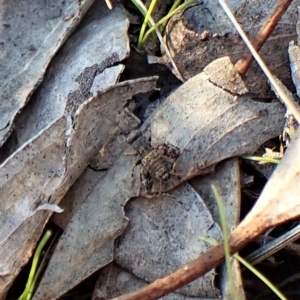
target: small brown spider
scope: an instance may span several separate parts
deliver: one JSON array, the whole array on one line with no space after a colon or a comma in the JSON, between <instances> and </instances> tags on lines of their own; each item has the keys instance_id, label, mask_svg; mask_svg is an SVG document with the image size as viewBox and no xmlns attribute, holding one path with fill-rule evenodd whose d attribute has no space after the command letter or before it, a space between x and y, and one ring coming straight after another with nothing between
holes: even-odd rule
<instances>
[{"instance_id":1,"label":"small brown spider","mask_svg":"<svg viewBox=\"0 0 300 300\"><path fill-rule=\"evenodd\" d=\"M133 166L132 171L132 176L136 166L141 165L140 172L141 185L145 188L146 194L150 195L152 192L152 188L155 181L160 183L159 190L159 194L161 194L162 182L168 180L172 174L173 167L180 154L180 150L176 147L170 144L162 144L153 149L146 155L142 158L138 159Z\"/></svg>"}]
</instances>

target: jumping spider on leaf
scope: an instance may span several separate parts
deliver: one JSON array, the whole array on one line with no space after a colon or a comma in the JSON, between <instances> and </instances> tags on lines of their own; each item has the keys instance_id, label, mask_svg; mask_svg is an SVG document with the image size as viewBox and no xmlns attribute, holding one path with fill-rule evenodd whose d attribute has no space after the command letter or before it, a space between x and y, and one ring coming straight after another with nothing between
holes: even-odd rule
<instances>
[{"instance_id":1,"label":"jumping spider on leaf","mask_svg":"<svg viewBox=\"0 0 300 300\"><path fill-rule=\"evenodd\" d=\"M153 194L153 186L155 183L159 183L159 194L161 194L162 182L168 180L172 174L174 164L178 158L180 154L180 150L176 147L168 143L164 143L159 145L153 149L146 155L142 158L138 159L133 166L132 171L132 177L136 166L141 165L140 170L140 176L141 184L144 188L147 196Z\"/></svg>"}]
</instances>

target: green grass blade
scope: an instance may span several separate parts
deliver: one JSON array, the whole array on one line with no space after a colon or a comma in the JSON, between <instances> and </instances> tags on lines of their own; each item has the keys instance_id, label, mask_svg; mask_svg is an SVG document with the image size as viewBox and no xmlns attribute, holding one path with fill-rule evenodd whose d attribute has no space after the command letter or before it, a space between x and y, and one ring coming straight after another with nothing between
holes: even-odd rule
<instances>
[{"instance_id":1,"label":"green grass blade","mask_svg":"<svg viewBox=\"0 0 300 300\"><path fill-rule=\"evenodd\" d=\"M183 4L179 6L174 10L166 15L166 16L161 19L153 26L146 32L144 36L141 44L143 45L149 36L154 30L158 29L160 25L164 24L164 22L165 22L171 18L171 17L195 2L197 0L189 0L183 3Z\"/></svg>"},{"instance_id":2,"label":"green grass blade","mask_svg":"<svg viewBox=\"0 0 300 300\"><path fill-rule=\"evenodd\" d=\"M36 284L41 275L42 271L44 270L49 253L53 246L55 241L57 240L58 234L58 230L55 235L51 241L50 245L48 246L46 251L41 262L40 262L39 266L35 275L32 283L28 292L27 299L25 300L30 300L32 296L34 291L36 288Z\"/></svg>"},{"instance_id":3,"label":"green grass blade","mask_svg":"<svg viewBox=\"0 0 300 300\"><path fill-rule=\"evenodd\" d=\"M139 37L138 42L138 49L141 49L143 45L143 38L145 33L146 27L149 21L149 19L156 4L157 0L152 0L150 4L149 9L148 9L141 28Z\"/></svg>"},{"instance_id":4,"label":"green grass blade","mask_svg":"<svg viewBox=\"0 0 300 300\"><path fill-rule=\"evenodd\" d=\"M28 300L27 296L32 284L34 280L34 277L36 273L37 267L41 254L42 251L45 245L51 236L52 235L52 231L51 230L47 230L39 244L35 252L33 259L31 268L26 286L24 291L20 297L19 296L18 300L24 300L24 299Z\"/></svg>"},{"instance_id":5,"label":"green grass blade","mask_svg":"<svg viewBox=\"0 0 300 300\"><path fill-rule=\"evenodd\" d=\"M276 286L269 281L266 277L255 268L243 258L238 254L235 254L234 257L247 268L254 274L271 289L281 300L288 300L276 287Z\"/></svg>"},{"instance_id":6,"label":"green grass blade","mask_svg":"<svg viewBox=\"0 0 300 300\"><path fill-rule=\"evenodd\" d=\"M242 158L249 160L261 162L268 163L279 164L280 162L280 160L279 159L275 159L266 157L254 156L243 156Z\"/></svg>"},{"instance_id":7,"label":"green grass blade","mask_svg":"<svg viewBox=\"0 0 300 300\"><path fill-rule=\"evenodd\" d=\"M139 0L131 0L131 1L134 5L144 17L145 19L147 12L147 10L143 3ZM148 27L151 28L154 24L155 26L155 22L151 19L153 18L149 18L148 23ZM152 36L155 42L156 40L157 42L157 40L156 36L154 32L152 32Z\"/></svg>"},{"instance_id":8,"label":"green grass blade","mask_svg":"<svg viewBox=\"0 0 300 300\"><path fill-rule=\"evenodd\" d=\"M237 288L236 287L231 264L231 259L229 243L229 238L226 222L226 217L224 208L221 197L217 190L216 186L212 184L211 187L217 204L220 220L221 227L224 241L224 247L225 259L226 267L231 287L231 291L234 299L239 300Z\"/></svg>"}]
</instances>

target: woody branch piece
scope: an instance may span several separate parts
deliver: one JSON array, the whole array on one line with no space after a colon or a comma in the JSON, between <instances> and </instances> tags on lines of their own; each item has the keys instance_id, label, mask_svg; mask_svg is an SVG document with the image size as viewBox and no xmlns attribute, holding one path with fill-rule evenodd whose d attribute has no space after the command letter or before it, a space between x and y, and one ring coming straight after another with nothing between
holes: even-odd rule
<instances>
[{"instance_id":1,"label":"woody branch piece","mask_svg":"<svg viewBox=\"0 0 300 300\"><path fill-rule=\"evenodd\" d=\"M134 292L112 299L113 300L152 300L157 299L180 288L202 276L209 271L224 262L225 258L223 242L218 244L179 270L166 277L155 281L149 285ZM237 227L231 235L229 239L230 252L233 254L239 251L247 244L255 239L263 233L257 230L256 226L249 229L246 225ZM264 231L272 227L272 224L266 224Z\"/></svg>"},{"instance_id":2,"label":"woody branch piece","mask_svg":"<svg viewBox=\"0 0 300 300\"><path fill-rule=\"evenodd\" d=\"M275 8L261 28L252 44L256 51L259 51L273 31L277 24L292 2L294 0L282 0L277 3ZM252 54L248 50L244 55L234 66L241 75L245 75L251 64L253 60Z\"/></svg>"}]
</instances>

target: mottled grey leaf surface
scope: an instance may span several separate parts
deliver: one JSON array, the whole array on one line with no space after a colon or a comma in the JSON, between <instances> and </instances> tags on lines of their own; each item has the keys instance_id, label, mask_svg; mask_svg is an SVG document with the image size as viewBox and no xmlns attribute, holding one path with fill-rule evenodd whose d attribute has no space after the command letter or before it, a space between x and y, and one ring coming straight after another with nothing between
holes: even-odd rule
<instances>
[{"instance_id":1,"label":"mottled grey leaf surface","mask_svg":"<svg viewBox=\"0 0 300 300\"><path fill-rule=\"evenodd\" d=\"M157 110L149 121L142 126L141 130L150 142L152 149L164 143L169 143L179 148L181 153L174 165L173 174L170 180L163 182L163 190L169 190L184 180L206 172L212 169L215 164L226 158L254 152L262 143L280 134L284 124L284 118L285 108L278 102L266 103L252 100L249 96L240 96L236 93L230 93L216 85L211 79L214 72L223 73L222 68L226 69L233 65L227 57L215 60L211 65L217 65L216 68L209 68L212 72L205 71L188 80L172 94L168 98ZM158 193L160 188L160 182L153 183L152 192Z\"/></svg>"},{"instance_id":2,"label":"mottled grey leaf surface","mask_svg":"<svg viewBox=\"0 0 300 300\"><path fill-rule=\"evenodd\" d=\"M222 236L219 227L215 224L213 219L202 199L197 193L189 184L185 183L178 188L172 191L171 195L163 195L155 199L137 198L127 204L126 211L126 215L130 220L130 224L126 231L122 236L115 249L115 260L117 264L125 268L143 280L150 282L168 275L197 257L201 253L207 251L211 246L200 239L201 237L220 241ZM191 296L218 298L220 294L219 290L214 286L215 276L215 271L211 271L204 276L194 281L190 284L177 291L181 294Z\"/></svg>"},{"instance_id":3,"label":"mottled grey leaf surface","mask_svg":"<svg viewBox=\"0 0 300 300\"><path fill-rule=\"evenodd\" d=\"M1 11L0 21L1 25L0 34L0 47L1 51L0 66L0 110L1 114L0 119L0 146L4 143L11 131L16 116L27 102L33 92L42 80L46 69L50 61L55 54L70 34L78 24L85 13L94 1L92 0L84 0L79 3L75 0L60 1L56 0L52 1L7 1L1 1L0 7Z\"/></svg>"},{"instance_id":4,"label":"mottled grey leaf surface","mask_svg":"<svg viewBox=\"0 0 300 300\"><path fill-rule=\"evenodd\" d=\"M13 133L13 138L9 140L8 147L12 153L24 143L37 134L50 123L59 118L66 112L74 117L74 113L80 104L84 102L99 90L103 90L116 83L124 67L120 62L129 55L129 43L127 35L127 31L129 24L124 9L120 6L116 6L113 11L109 11L104 1L96 1L76 30L61 49L51 63L43 82L33 95L29 103L16 120Z\"/></svg>"}]
</instances>

